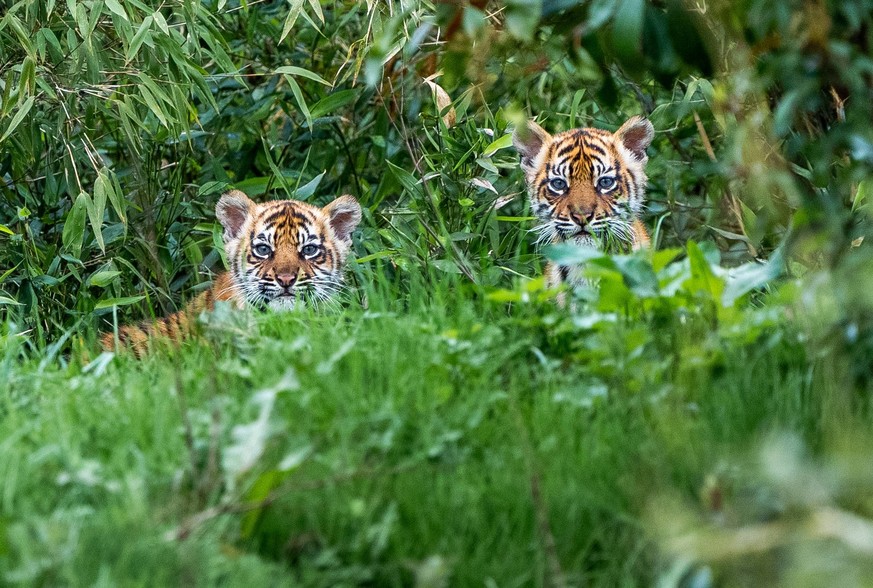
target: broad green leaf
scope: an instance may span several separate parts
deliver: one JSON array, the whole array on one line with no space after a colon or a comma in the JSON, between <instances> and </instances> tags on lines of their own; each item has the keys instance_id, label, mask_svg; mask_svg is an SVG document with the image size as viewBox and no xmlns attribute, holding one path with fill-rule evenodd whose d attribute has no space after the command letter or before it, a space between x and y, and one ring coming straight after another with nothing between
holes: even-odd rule
<instances>
[{"instance_id":1,"label":"broad green leaf","mask_svg":"<svg viewBox=\"0 0 873 588\"><path fill-rule=\"evenodd\" d=\"M653 297L658 295L658 279L653 269L651 264L639 254L633 255L617 255L612 257L616 267L621 272L626 284L635 295L641 298Z\"/></svg>"},{"instance_id":2,"label":"broad green leaf","mask_svg":"<svg viewBox=\"0 0 873 588\"><path fill-rule=\"evenodd\" d=\"M21 263L19 261L19 263L5 271L1 276L0 274L0 283L2 283L20 267Z\"/></svg>"},{"instance_id":3,"label":"broad green leaf","mask_svg":"<svg viewBox=\"0 0 873 588\"><path fill-rule=\"evenodd\" d=\"M313 105L310 110L312 118L315 119L335 111L355 101L359 93L357 90L342 90L331 94L327 96Z\"/></svg>"},{"instance_id":4,"label":"broad green leaf","mask_svg":"<svg viewBox=\"0 0 873 588\"><path fill-rule=\"evenodd\" d=\"M309 0L309 3L313 11L320 21L324 24L325 20L320 3L320 0Z\"/></svg>"},{"instance_id":5,"label":"broad green leaf","mask_svg":"<svg viewBox=\"0 0 873 588\"><path fill-rule=\"evenodd\" d=\"M168 24L166 20L160 11L156 11L152 15L155 23L162 32L166 35L171 35L170 30Z\"/></svg>"},{"instance_id":6,"label":"broad green leaf","mask_svg":"<svg viewBox=\"0 0 873 588\"><path fill-rule=\"evenodd\" d=\"M95 191L97 184L100 184L102 189L108 197L113 209L123 223L127 224L126 213L126 201L116 188L111 179L112 173L109 169L105 168L101 169L95 182Z\"/></svg>"},{"instance_id":7,"label":"broad green leaf","mask_svg":"<svg viewBox=\"0 0 873 588\"><path fill-rule=\"evenodd\" d=\"M80 256L85 230L85 221L87 209L87 201L91 199L83 192L76 199L64 223L62 234L62 242L65 248L78 258Z\"/></svg>"},{"instance_id":8,"label":"broad green leaf","mask_svg":"<svg viewBox=\"0 0 873 588\"><path fill-rule=\"evenodd\" d=\"M299 76L330 86L331 84L320 76L306 69L294 66L283 66L276 69L274 73L285 75L287 80L287 76Z\"/></svg>"},{"instance_id":9,"label":"broad green leaf","mask_svg":"<svg viewBox=\"0 0 873 588\"><path fill-rule=\"evenodd\" d=\"M24 103L13 117L8 127L0 139L0 143L3 143L20 124L28 114L34 103L35 97L30 95Z\"/></svg>"},{"instance_id":10,"label":"broad green leaf","mask_svg":"<svg viewBox=\"0 0 873 588\"><path fill-rule=\"evenodd\" d=\"M571 106L569 128L576 128L577 124L576 120L580 105L585 93L585 88L575 91Z\"/></svg>"},{"instance_id":11,"label":"broad green leaf","mask_svg":"<svg viewBox=\"0 0 873 588\"><path fill-rule=\"evenodd\" d=\"M533 216L495 216L495 220L502 222L523 222L536 220L537 217Z\"/></svg>"},{"instance_id":12,"label":"broad green leaf","mask_svg":"<svg viewBox=\"0 0 873 588\"><path fill-rule=\"evenodd\" d=\"M111 283L117 276L121 275L121 272L117 270L102 270L94 273L88 278L87 282L88 286L105 287Z\"/></svg>"},{"instance_id":13,"label":"broad green leaf","mask_svg":"<svg viewBox=\"0 0 873 588\"><path fill-rule=\"evenodd\" d=\"M505 134L488 145L483 152L483 156L489 157L499 150L512 146L512 134Z\"/></svg>"},{"instance_id":14,"label":"broad green leaf","mask_svg":"<svg viewBox=\"0 0 873 588\"><path fill-rule=\"evenodd\" d=\"M665 249L661 249L652 252L651 264L655 272L659 272L663 269L679 255L682 253L682 249L678 248L666 248Z\"/></svg>"},{"instance_id":15,"label":"broad green leaf","mask_svg":"<svg viewBox=\"0 0 873 588\"><path fill-rule=\"evenodd\" d=\"M289 12L285 20L282 32L279 39L279 43L281 44L285 37L289 34L301 12L304 0L289 0L290 6Z\"/></svg>"},{"instance_id":16,"label":"broad green leaf","mask_svg":"<svg viewBox=\"0 0 873 588\"><path fill-rule=\"evenodd\" d=\"M764 263L753 261L731 269L728 272L727 279L722 296L722 305L731 306L743 295L753 290L758 289L777 278L782 274L785 264L783 250L780 248L775 250L768 261Z\"/></svg>"},{"instance_id":17,"label":"broad green leaf","mask_svg":"<svg viewBox=\"0 0 873 588\"><path fill-rule=\"evenodd\" d=\"M406 170L386 160L389 169L410 195L414 197L421 193L421 188L418 182L413 175Z\"/></svg>"},{"instance_id":18,"label":"broad green leaf","mask_svg":"<svg viewBox=\"0 0 873 588\"><path fill-rule=\"evenodd\" d=\"M741 241L747 243L752 243L747 236L717 228L717 227L707 225L707 228L724 237L728 239L733 240Z\"/></svg>"},{"instance_id":19,"label":"broad green leaf","mask_svg":"<svg viewBox=\"0 0 873 588\"><path fill-rule=\"evenodd\" d=\"M862 208L867 210L869 215L872 212L870 202L873 201L873 179L869 178L859 182L852 202L852 211L854 212Z\"/></svg>"},{"instance_id":20,"label":"broad green leaf","mask_svg":"<svg viewBox=\"0 0 873 588\"><path fill-rule=\"evenodd\" d=\"M96 180L94 188L94 195L87 204L87 211L91 226L96 240L101 251L105 253L105 246L102 233L103 220L107 198L105 190L105 182Z\"/></svg>"},{"instance_id":21,"label":"broad green leaf","mask_svg":"<svg viewBox=\"0 0 873 588\"><path fill-rule=\"evenodd\" d=\"M604 257L604 253L592 247L586 247L570 243L562 243L544 247L544 253L547 258L559 265L568 266L583 264L592 260Z\"/></svg>"},{"instance_id":22,"label":"broad green leaf","mask_svg":"<svg viewBox=\"0 0 873 588\"><path fill-rule=\"evenodd\" d=\"M146 297L141 295L139 296L134 296L114 298L104 299L97 302L94 309L97 310L109 308L116 306L123 306L133 304L142 300Z\"/></svg>"},{"instance_id":23,"label":"broad green leaf","mask_svg":"<svg viewBox=\"0 0 873 588\"><path fill-rule=\"evenodd\" d=\"M198 190L197 195L198 197L212 194L224 192L229 186L227 182L221 181L210 181L202 185Z\"/></svg>"},{"instance_id":24,"label":"broad green leaf","mask_svg":"<svg viewBox=\"0 0 873 588\"><path fill-rule=\"evenodd\" d=\"M43 37L49 46L53 48L56 52L57 56L63 55L63 51L60 42L55 34L51 29L47 28L43 28L38 31L37 35Z\"/></svg>"},{"instance_id":25,"label":"broad green leaf","mask_svg":"<svg viewBox=\"0 0 873 588\"><path fill-rule=\"evenodd\" d=\"M144 19L130 43L130 45L126 54L126 61L131 62L136 55L144 41L154 20L153 16L149 15Z\"/></svg>"},{"instance_id":26,"label":"broad green leaf","mask_svg":"<svg viewBox=\"0 0 873 588\"><path fill-rule=\"evenodd\" d=\"M169 128L170 125L168 119L168 115L163 111L158 103L147 87L143 86L138 87L142 97L146 104L152 112L157 117L164 127Z\"/></svg>"},{"instance_id":27,"label":"broad green leaf","mask_svg":"<svg viewBox=\"0 0 873 588\"><path fill-rule=\"evenodd\" d=\"M393 250L383 250L366 256L364 256L356 259L356 263L361 264L368 263L375 260L385 258L393 255L397 252Z\"/></svg>"},{"instance_id":28,"label":"broad green leaf","mask_svg":"<svg viewBox=\"0 0 873 588\"><path fill-rule=\"evenodd\" d=\"M446 258L448 259L440 259L432 261L432 265L441 271L452 274L461 274L462 271L455 260Z\"/></svg>"},{"instance_id":29,"label":"broad green leaf","mask_svg":"<svg viewBox=\"0 0 873 588\"><path fill-rule=\"evenodd\" d=\"M508 0L506 3L506 27L513 36L521 39L528 40L532 38L541 15L543 0Z\"/></svg>"},{"instance_id":30,"label":"broad green leaf","mask_svg":"<svg viewBox=\"0 0 873 588\"><path fill-rule=\"evenodd\" d=\"M251 504L259 504L268 497L270 493L278 487L287 477L287 473L272 469L259 474L246 494L246 501ZM250 539L255 532L265 510L264 508L252 508L241 517L239 532L240 536L244 539Z\"/></svg>"},{"instance_id":31,"label":"broad green leaf","mask_svg":"<svg viewBox=\"0 0 873 588\"><path fill-rule=\"evenodd\" d=\"M22 101L23 97L34 93L36 84L35 81L35 60L29 55L24 58L22 63L19 84L19 101Z\"/></svg>"},{"instance_id":32,"label":"broad green leaf","mask_svg":"<svg viewBox=\"0 0 873 588\"><path fill-rule=\"evenodd\" d=\"M285 74L285 78L291 88L298 106L307 122L308 126L312 125L311 115L302 92L299 86L292 76Z\"/></svg>"},{"instance_id":33,"label":"broad green leaf","mask_svg":"<svg viewBox=\"0 0 873 588\"><path fill-rule=\"evenodd\" d=\"M125 20L129 20L126 12L123 6L116 0L104 0L105 6L113 13L119 16Z\"/></svg>"},{"instance_id":34,"label":"broad green leaf","mask_svg":"<svg viewBox=\"0 0 873 588\"><path fill-rule=\"evenodd\" d=\"M148 89L157 99L159 99L171 107L180 105L176 102L174 102L166 92L160 88L158 84L150 77L140 72L136 76Z\"/></svg>"},{"instance_id":35,"label":"broad green leaf","mask_svg":"<svg viewBox=\"0 0 873 588\"><path fill-rule=\"evenodd\" d=\"M296 190L293 197L300 200L306 200L312 196L321 182L326 172L322 172L310 181Z\"/></svg>"},{"instance_id":36,"label":"broad green leaf","mask_svg":"<svg viewBox=\"0 0 873 588\"><path fill-rule=\"evenodd\" d=\"M88 13L87 7L83 4L78 4L74 13L77 26L80 35L82 39L86 39L90 36Z\"/></svg>"},{"instance_id":37,"label":"broad green leaf","mask_svg":"<svg viewBox=\"0 0 873 588\"><path fill-rule=\"evenodd\" d=\"M687 253L690 265L691 272L691 276L685 285L691 292L703 293L713 300L720 301L724 287L724 283L720 278L716 276L704 254L703 250L694 241L689 241L687 245Z\"/></svg>"}]
</instances>

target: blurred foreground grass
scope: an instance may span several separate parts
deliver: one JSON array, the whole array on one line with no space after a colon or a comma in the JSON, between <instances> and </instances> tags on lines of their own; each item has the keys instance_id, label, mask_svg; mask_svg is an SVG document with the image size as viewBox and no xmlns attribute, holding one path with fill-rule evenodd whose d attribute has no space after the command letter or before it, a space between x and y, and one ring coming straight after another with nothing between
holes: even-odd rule
<instances>
[{"instance_id":1,"label":"blurred foreground grass","mask_svg":"<svg viewBox=\"0 0 873 588\"><path fill-rule=\"evenodd\" d=\"M861 380L836 377L837 356L809 346L808 335L776 293L727 306L721 293L733 283L692 244L687 255L669 264L641 255L592 260L601 285L575 315L540 301L536 281L483 297L451 278L410 275L408 299L392 298L385 283L368 291L368 305L322 315L214 313L206 318L204 339L139 360L103 355L83 366L73 356L52 358L49 351L26 353L15 335L5 336L0 381L0 578L4 585L113 585L644 586L833 586L864 586L873 581L871 526L873 475L869 389Z\"/></svg>"}]
</instances>

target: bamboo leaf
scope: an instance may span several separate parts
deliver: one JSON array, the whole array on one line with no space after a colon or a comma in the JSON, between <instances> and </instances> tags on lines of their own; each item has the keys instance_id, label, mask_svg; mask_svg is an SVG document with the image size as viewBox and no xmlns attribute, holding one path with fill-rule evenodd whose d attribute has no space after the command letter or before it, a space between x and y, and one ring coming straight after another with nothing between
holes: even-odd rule
<instances>
[{"instance_id":1,"label":"bamboo leaf","mask_svg":"<svg viewBox=\"0 0 873 588\"><path fill-rule=\"evenodd\" d=\"M305 99L299 86L292 76L288 75L284 75L285 78L291 88L298 106L306 119L308 126L312 125L311 114L306 103Z\"/></svg>"},{"instance_id":2,"label":"bamboo leaf","mask_svg":"<svg viewBox=\"0 0 873 588\"><path fill-rule=\"evenodd\" d=\"M95 181L94 194L87 207L88 216L96 240L102 252L105 253L105 246L102 231L103 220L107 198L104 181Z\"/></svg>"},{"instance_id":3,"label":"bamboo leaf","mask_svg":"<svg viewBox=\"0 0 873 588\"><path fill-rule=\"evenodd\" d=\"M142 45L146 37L153 22L153 16L150 15L144 19L130 43L130 45L126 54L126 61L129 62L134 58Z\"/></svg>"},{"instance_id":4,"label":"bamboo leaf","mask_svg":"<svg viewBox=\"0 0 873 588\"><path fill-rule=\"evenodd\" d=\"M116 0L104 0L105 6L113 13L124 19L129 21L127 14L123 6Z\"/></svg>"},{"instance_id":5,"label":"bamboo leaf","mask_svg":"<svg viewBox=\"0 0 873 588\"><path fill-rule=\"evenodd\" d=\"M20 124L31 110L35 100L34 96L29 96L19 110L13 117L9 125L3 135L0 139L0 143L3 143Z\"/></svg>"},{"instance_id":6,"label":"bamboo leaf","mask_svg":"<svg viewBox=\"0 0 873 588\"><path fill-rule=\"evenodd\" d=\"M166 20L160 11L155 11L153 14L154 22L163 33L168 36L171 34L170 29Z\"/></svg>"},{"instance_id":7,"label":"bamboo leaf","mask_svg":"<svg viewBox=\"0 0 873 588\"><path fill-rule=\"evenodd\" d=\"M324 24L325 22L325 18L319 0L309 0L309 3L313 11L320 21Z\"/></svg>"},{"instance_id":8,"label":"bamboo leaf","mask_svg":"<svg viewBox=\"0 0 873 588\"><path fill-rule=\"evenodd\" d=\"M140 86L139 90L142 97L146 104L152 112L166 128L170 127L167 115L163 111L157 101L146 86Z\"/></svg>"},{"instance_id":9,"label":"bamboo leaf","mask_svg":"<svg viewBox=\"0 0 873 588\"><path fill-rule=\"evenodd\" d=\"M117 276L121 275L122 272L115 270L103 270L93 273L87 280L87 286L105 287L111 283Z\"/></svg>"},{"instance_id":10,"label":"bamboo leaf","mask_svg":"<svg viewBox=\"0 0 873 588\"><path fill-rule=\"evenodd\" d=\"M78 196L66 218L62 233L62 242L64 247L77 258L80 256L84 237L86 209L87 201L91 199L83 192Z\"/></svg>"},{"instance_id":11,"label":"bamboo leaf","mask_svg":"<svg viewBox=\"0 0 873 588\"><path fill-rule=\"evenodd\" d=\"M19 101L22 101L25 95L30 95L34 93L36 84L35 79L35 60L30 56L26 56L22 62L21 73L19 84Z\"/></svg>"},{"instance_id":12,"label":"bamboo leaf","mask_svg":"<svg viewBox=\"0 0 873 588\"><path fill-rule=\"evenodd\" d=\"M141 72L140 72L135 75L148 89L150 93L171 107L177 105L166 92L162 90L154 80Z\"/></svg>"},{"instance_id":13,"label":"bamboo leaf","mask_svg":"<svg viewBox=\"0 0 873 588\"><path fill-rule=\"evenodd\" d=\"M306 200L312 196L323 178L326 172L322 172L310 181L296 190L293 196L297 199Z\"/></svg>"},{"instance_id":14,"label":"bamboo leaf","mask_svg":"<svg viewBox=\"0 0 873 588\"><path fill-rule=\"evenodd\" d=\"M512 134L506 134L495 140L486 147L483 152L483 156L489 157L499 150L512 146Z\"/></svg>"},{"instance_id":15,"label":"bamboo leaf","mask_svg":"<svg viewBox=\"0 0 873 588\"><path fill-rule=\"evenodd\" d=\"M303 3L304 0L290 0L290 9L285 21L282 32L280 36L279 43L281 43L290 32L299 16L302 9Z\"/></svg>"},{"instance_id":16,"label":"bamboo leaf","mask_svg":"<svg viewBox=\"0 0 873 588\"><path fill-rule=\"evenodd\" d=\"M358 91L354 90L342 90L331 94L314 104L310 109L312 118L315 119L335 111L355 101L358 95Z\"/></svg>"},{"instance_id":17,"label":"bamboo leaf","mask_svg":"<svg viewBox=\"0 0 873 588\"><path fill-rule=\"evenodd\" d=\"M115 298L111 298L98 301L94 308L95 310L99 310L113 307L114 306L123 306L133 304L142 300L146 297L141 295L139 296L134 296Z\"/></svg>"},{"instance_id":18,"label":"bamboo leaf","mask_svg":"<svg viewBox=\"0 0 873 588\"><path fill-rule=\"evenodd\" d=\"M306 69L294 66L283 66L276 69L275 74L284 74L287 80L290 75L304 77L322 84L330 86L331 84L320 76Z\"/></svg>"}]
</instances>

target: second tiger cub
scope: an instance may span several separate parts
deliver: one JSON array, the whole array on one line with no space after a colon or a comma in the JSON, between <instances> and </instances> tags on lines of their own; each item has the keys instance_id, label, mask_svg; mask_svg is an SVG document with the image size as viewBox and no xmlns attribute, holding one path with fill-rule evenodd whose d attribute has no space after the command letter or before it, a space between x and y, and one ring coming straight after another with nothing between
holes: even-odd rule
<instances>
[{"instance_id":1,"label":"second tiger cub","mask_svg":"<svg viewBox=\"0 0 873 588\"><path fill-rule=\"evenodd\" d=\"M533 121L513 133L513 143L520 156L521 166L525 174L532 210L539 220L539 242L552 244L566 242L590 246L603 250L622 250L649 246L649 236L639 217L644 204L646 181L645 166L648 160L646 151L654 136L653 126L648 120L634 115L614 133L596 128L579 128L551 135ZM545 270L548 287L555 287L564 282L577 285L582 279L578 268L549 263Z\"/></svg>"}]
</instances>

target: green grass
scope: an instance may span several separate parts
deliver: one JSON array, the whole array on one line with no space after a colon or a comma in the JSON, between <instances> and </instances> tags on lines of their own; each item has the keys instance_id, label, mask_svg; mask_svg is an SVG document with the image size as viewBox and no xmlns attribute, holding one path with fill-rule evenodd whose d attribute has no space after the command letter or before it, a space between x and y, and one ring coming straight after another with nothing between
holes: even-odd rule
<instances>
[{"instance_id":1,"label":"green grass","mask_svg":"<svg viewBox=\"0 0 873 588\"><path fill-rule=\"evenodd\" d=\"M211 316L203 339L138 360L129 357L99 358L82 367L74 356L49 361L39 352L22 361L16 337L7 335L0 377L0 582L10 585L220 585L537 586L544 585L647 586L677 570L719 570L737 558L673 553L670 542L674 536L790 518L817 505L782 498L778 484L756 465L756 455L785 433L811 456L836 455L835 429L847 434L871 426L869 415L819 377L795 327L765 308L745 307L716 321L666 296L622 314L602 313L588 307L575 316L550 304L494 302L443 278L426 288L412 284L407 299L370 293L367 311L356 304L333 314L248 315L218 312ZM725 504L714 508L705 488L716 484ZM814 541L799 533L782 550ZM854 476L851 496L866 487ZM869 502L848 502L863 513Z\"/></svg>"}]
</instances>

